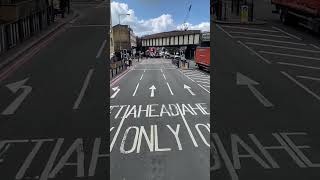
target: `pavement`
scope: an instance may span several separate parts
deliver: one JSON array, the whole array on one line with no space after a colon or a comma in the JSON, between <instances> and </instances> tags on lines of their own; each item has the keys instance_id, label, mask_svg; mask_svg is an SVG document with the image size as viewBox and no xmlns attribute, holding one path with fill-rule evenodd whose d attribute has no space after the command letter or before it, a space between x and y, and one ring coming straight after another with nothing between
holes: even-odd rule
<instances>
[{"instance_id":1,"label":"pavement","mask_svg":"<svg viewBox=\"0 0 320 180\"><path fill-rule=\"evenodd\" d=\"M320 38L300 27L281 25L278 16L262 10L257 17L267 20L267 24L257 26L213 24L212 29L215 38L213 57L213 61L215 69L213 85L216 95L212 104L215 109L215 115L212 123L213 129L211 136L212 149L211 164L211 177L218 179L243 180L259 179L264 180L281 180L285 179L296 180L304 179L315 180L320 178L319 170L320 164L319 124L320 106L320 63ZM257 4L257 7L272 9L266 4ZM259 3L268 3L266 0Z\"/></svg>"},{"instance_id":2,"label":"pavement","mask_svg":"<svg viewBox=\"0 0 320 180\"><path fill-rule=\"evenodd\" d=\"M154 58L150 59L144 59L135 65L127 72L115 81L110 84L110 166L111 179L166 179L170 180L181 179L210 179L209 168L209 158L210 154L209 141L210 124L209 120L210 116L210 77L208 73L196 70L184 70L178 69L173 65L169 59Z\"/></svg>"},{"instance_id":3,"label":"pavement","mask_svg":"<svg viewBox=\"0 0 320 180\"><path fill-rule=\"evenodd\" d=\"M38 44L12 64L1 71L0 84L0 138L0 175L6 179L39 179L43 180L50 179L108 179L109 173L107 165L109 160L109 153L105 146L109 139L106 129L108 125L106 120L107 114L105 109L109 91L108 85L109 79L107 69L106 55L102 53L106 43L106 24L105 7L94 4L80 4L71 6L82 14L79 17L61 28L42 42Z\"/></svg>"}]
</instances>

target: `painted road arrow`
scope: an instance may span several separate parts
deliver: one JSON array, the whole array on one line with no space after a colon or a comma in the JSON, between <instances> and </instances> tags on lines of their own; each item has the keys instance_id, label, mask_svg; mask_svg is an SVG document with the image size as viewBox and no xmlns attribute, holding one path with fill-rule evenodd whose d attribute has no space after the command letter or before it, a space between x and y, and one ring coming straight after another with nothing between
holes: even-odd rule
<instances>
[{"instance_id":1,"label":"painted road arrow","mask_svg":"<svg viewBox=\"0 0 320 180\"><path fill-rule=\"evenodd\" d=\"M188 86L184 84L184 89L187 89L192 96L195 96L195 93L191 91L191 87Z\"/></svg>"},{"instance_id":2,"label":"painted road arrow","mask_svg":"<svg viewBox=\"0 0 320 180\"><path fill-rule=\"evenodd\" d=\"M149 89L151 90L151 93L150 97L154 97L154 93L155 89L156 89L154 85L152 85Z\"/></svg>"},{"instance_id":3,"label":"painted road arrow","mask_svg":"<svg viewBox=\"0 0 320 180\"><path fill-rule=\"evenodd\" d=\"M111 97L111 98L115 98L116 96L119 92L120 91L119 86L112 88L113 92L114 90L115 92Z\"/></svg>"},{"instance_id":4,"label":"painted road arrow","mask_svg":"<svg viewBox=\"0 0 320 180\"><path fill-rule=\"evenodd\" d=\"M259 85L259 83L255 81L240 73L237 73L237 85L244 85L248 86L248 87L257 99L266 107L271 107L274 105L264 97L254 86L255 85Z\"/></svg>"},{"instance_id":5,"label":"painted road arrow","mask_svg":"<svg viewBox=\"0 0 320 180\"><path fill-rule=\"evenodd\" d=\"M23 89L23 92L7 107L2 113L2 115L9 115L14 114L14 113L19 107L24 100L32 90L32 88L33 87L24 85L27 82L28 78L25 79L14 83L13 83L6 85L7 88L14 93L16 93L19 89Z\"/></svg>"}]
</instances>

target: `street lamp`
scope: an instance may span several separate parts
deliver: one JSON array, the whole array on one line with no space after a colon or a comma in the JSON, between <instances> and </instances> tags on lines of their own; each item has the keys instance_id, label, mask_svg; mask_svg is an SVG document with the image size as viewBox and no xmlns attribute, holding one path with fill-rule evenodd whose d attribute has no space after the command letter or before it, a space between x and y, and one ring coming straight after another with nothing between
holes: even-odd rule
<instances>
[{"instance_id":1,"label":"street lamp","mask_svg":"<svg viewBox=\"0 0 320 180\"><path fill-rule=\"evenodd\" d=\"M119 35L119 43L120 53L122 48L121 47L121 37L120 32L121 28L120 30L121 26L120 27L121 23L121 19L120 21L121 16L128 16L131 14L128 13L124 14L118 14L119 26L119 31L118 29Z\"/></svg>"}]
</instances>

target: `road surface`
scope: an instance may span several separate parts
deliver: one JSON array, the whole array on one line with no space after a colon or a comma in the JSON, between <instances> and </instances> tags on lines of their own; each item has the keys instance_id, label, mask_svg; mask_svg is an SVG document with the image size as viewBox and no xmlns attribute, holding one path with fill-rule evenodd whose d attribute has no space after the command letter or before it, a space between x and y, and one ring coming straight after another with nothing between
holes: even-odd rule
<instances>
[{"instance_id":1,"label":"road surface","mask_svg":"<svg viewBox=\"0 0 320 180\"><path fill-rule=\"evenodd\" d=\"M153 58L151 59L144 59L129 70L119 79L110 85L110 151L111 179L165 179L169 180L182 179L210 179L209 169L210 143L209 137L210 125L210 77L208 73L196 70L184 70L178 69L171 64L171 60Z\"/></svg>"},{"instance_id":2,"label":"road surface","mask_svg":"<svg viewBox=\"0 0 320 180\"><path fill-rule=\"evenodd\" d=\"M320 155L319 135L320 95L320 45L318 37L298 27L285 26L279 23L279 18L271 14L271 7L269 13L262 9L268 7L257 3L261 11L258 17L267 20L267 24L258 26L250 25L213 25L213 32L215 41L214 46L215 71L214 76L215 97L212 105L216 108L213 126L214 131L211 135L211 140L214 145L213 148L216 154L212 156L211 177L219 179L244 180L251 179L273 180L288 179L292 180L305 179L319 179Z\"/></svg>"},{"instance_id":3,"label":"road surface","mask_svg":"<svg viewBox=\"0 0 320 180\"><path fill-rule=\"evenodd\" d=\"M107 179L109 170L106 165L109 160L107 148L103 148L108 141L107 124L106 118L107 114L106 107L109 89L107 85L109 81L106 59L104 48L106 40L106 8L95 4L84 4L72 6L80 13L80 17L74 20L38 46L17 62L27 61L22 65L16 64L1 72L0 93L0 177L7 179L84 179ZM38 48L41 48L39 52L29 58Z\"/></svg>"}]
</instances>

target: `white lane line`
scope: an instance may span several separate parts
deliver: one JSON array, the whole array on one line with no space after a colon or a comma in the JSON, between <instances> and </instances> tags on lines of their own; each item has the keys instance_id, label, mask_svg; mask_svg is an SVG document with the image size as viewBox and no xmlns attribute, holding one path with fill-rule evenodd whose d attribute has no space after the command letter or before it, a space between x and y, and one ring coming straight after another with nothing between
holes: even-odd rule
<instances>
[{"instance_id":1,"label":"white lane line","mask_svg":"<svg viewBox=\"0 0 320 180\"><path fill-rule=\"evenodd\" d=\"M245 44L254 45L267 47L271 47L284 49L288 49L298 51L310 52L315 53L320 53L320 51L311 50L298 48L295 48L283 46L270 45L266 44L254 43L250 42L246 42Z\"/></svg>"},{"instance_id":2,"label":"white lane line","mask_svg":"<svg viewBox=\"0 0 320 180\"><path fill-rule=\"evenodd\" d=\"M217 27L231 38L233 38L233 36L225 30L219 25L216 25Z\"/></svg>"},{"instance_id":3,"label":"white lane line","mask_svg":"<svg viewBox=\"0 0 320 180\"><path fill-rule=\"evenodd\" d=\"M282 43L289 44L298 45L305 46L308 45L303 43L299 43L288 41L284 41L276 40L261 38L250 37L242 36L233 36L234 38L245 39L249 39L258 40L272 42Z\"/></svg>"},{"instance_id":4,"label":"white lane line","mask_svg":"<svg viewBox=\"0 0 320 180\"><path fill-rule=\"evenodd\" d=\"M210 91L209 91L201 85L199 83L198 85L207 92L210 93Z\"/></svg>"},{"instance_id":5,"label":"white lane line","mask_svg":"<svg viewBox=\"0 0 320 180\"><path fill-rule=\"evenodd\" d=\"M132 96L136 96L135 95L139 86L139 82L136 86L135 90Z\"/></svg>"},{"instance_id":6,"label":"white lane line","mask_svg":"<svg viewBox=\"0 0 320 180\"><path fill-rule=\"evenodd\" d=\"M289 79L295 83L311 95L315 97L316 99L320 101L320 97L305 86L296 80L288 74L285 72L281 71L282 74L284 75Z\"/></svg>"},{"instance_id":7,"label":"white lane line","mask_svg":"<svg viewBox=\"0 0 320 180\"><path fill-rule=\"evenodd\" d=\"M146 71L144 68L144 73Z\"/></svg>"},{"instance_id":8,"label":"white lane line","mask_svg":"<svg viewBox=\"0 0 320 180\"><path fill-rule=\"evenodd\" d=\"M210 86L206 85L202 85L202 86L210 88Z\"/></svg>"},{"instance_id":9,"label":"white lane line","mask_svg":"<svg viewBox=\"0 0 320 180\"><path fill-rule=\"evenodd\" d=\"M208 78L210 78L210 76L206 75L200 75L196 74L198 75L188 75L188 76L193 78L194 77Z\"/></svg>"},{"instance_id":10,"label":"white lane line","mask_svg":"<svg viewBox=\"0 0 320 180\"><path fill-rule=\"evenodd\" d=\"M206 84L210 84L210 82L200 81L197 80L197 82Z\"/></svg>"},{"instance_id":11,"label":"white lane line","mask_svg":"<svg viewBox=\"0 0 320 180\"><path fill-rule=\"evenodd\" d=\"M105 40L104 40L96 56L96 58L100 58L101 55L105 47L107 41Z\"/></svg>"},{"instance_id":12,"label":"white lane line","mask_svg":"<svg viewBox=\"0 0 320 180\"><path fill-rule=\"evenodd\" d=\"M143 73L140 78L141 81L144 75Z\"/></svg>"},{"instance_id":13,"label":"white lane line","mask_svg":"<svg viewBox=\"0 0 320 180\"><path fill-rule=\"evenodd\" d=\"M268 54L277 55L291 57L300 58L314 60L320 60L320 58L311 57L305 56L294 55L282 53L278 53L266 51L258 51L261 53Z\"/></svg>"},{"instance_id":14,"label":"white lane line","mask_svg":"<svg viewBox=\"0 0 320 180\"><path fill-rule=\"evenodd\" d=\"M274 26L271 28L273 28L289 36L298 40L303 40L301 38L287 32L281 29Z\"/></svg>"},{"instance_id":15,"label":"white lane line","mask_svg":"<svg viewBox=\"0 0 320 180\"><path fill-rule=\"evenodd\" d=\"M166 81L166 78L164 74L163 75L163 76Z\"/></svg>"},{"instance_id":16,"label":"white lane line","mask_svg":"<svg viewBox=\"0 0 320 180\"><path fill-rule=\"evenodd\" d=\"M244 32L234 31L230 31L230 33L239 34L249 35L253 35L266 36L271 37L286 38L292 38L290 36L286 36L274 35L269 34L257 33L252 33Z\"/></svg>"},{"instance_id":17,"label":"white lane line","mask_svg":"<svg viewBox=\"0 0 320 180\"><path fill-rule=\"evenodd\" d=\"M281 62L277 62L278 64L292 66L305 68L314 69L320 70L320 67L307 66L298 64L289 63Z\"/></svg>"},{"instance_id":18,"label":"white lane line","mask_svg":"<svg viewBox=\"0 0 320 180\"><path fill-rule=\"evenodd\" d=\"M303 76L297 76L297 77L310 80L320 81L320 78L315 77Z\"/></svg>"},{"instance_id":19,"label":"white lane line","mask_svg":"<svg viewBox=\"0 0 320 180\"><path fill-rule=\"evenodd\" d=\"M249 28L236 26L232 26L222 25L222 27L224 27L236 29L252 30L256 31L271 32L279 32L274 30L269 30L257 28Z\"/></svg>"},{"instance_id":20,"label":"white lane line","mask_svg":"<svg viewBox=\"0 0 320 180\"><path fill-rule=\"evenodd\" d=\"M167 81L167 85L169 90L172 96L173 95L174 95L169 84L168 83Z\"/></svg>"},{"instance_id":21,"label":"white lane line","mask_svg":"<svg viewBox=\"0 0 320 180\"><path fill-rule=\"evenodd\" d=\"M315 48L320 50L320 47L317 46L313 44L310 44L311 46Z\"/></svg>"},{"instance_id":22,"label":"white lane line","mask_svg":"<svg viewBox=\"0 0 320 180\"><path fill-rule=\"evenodd\" d=\"M198 80L196 79L202 80L206 80L210 81L210 80L209 76L208 78L200 77L192 77L190 78L194 79Z\"/></svg>"},{"instance_id":23,"label":"white lane line","mask_svg":"<svg viewBox=\"0 0 320 180\"><path fill-rule=\"evenodd\" d=\"M146 72L144 71L149 70L147 71L151 70L157 70L158 71L162 69L132 69L134 70L138 70ZM175 69L177 68L164 68L170 70Z\"/></svg>"},{"instance_id":24,"label":"white lane line","mask_svg":"<svg viewBox=\"0 0 320 180\"><path fill-rule=\"evenodd\" d=\"M161 71L162 72L163 72L162 68Z\"/></svg>"},{"instance_id":25,"label":"white lane line","mask_svg":"<svg viewBox=\"0 0 320 180\"><path fill-rule=\"evenodd\" d=\"M95 69L90 69L86 77L80 92L77 99L74 104L73 109L78 109L83 97L88 86L92 75L94 70Z\"/></svg>"},{"instance_id":26,"label":"white lane line","mask_svg":"<svg viewBox=\"0 0 320 180\"><path fill-rule=\"evenodd\" d=\"M267 63L270 64L271 64L271 62L262 56L252 49L240 41L237 42L239 43L250 51L257 56L262 60Z\"/></svg>"}]
</instances>

